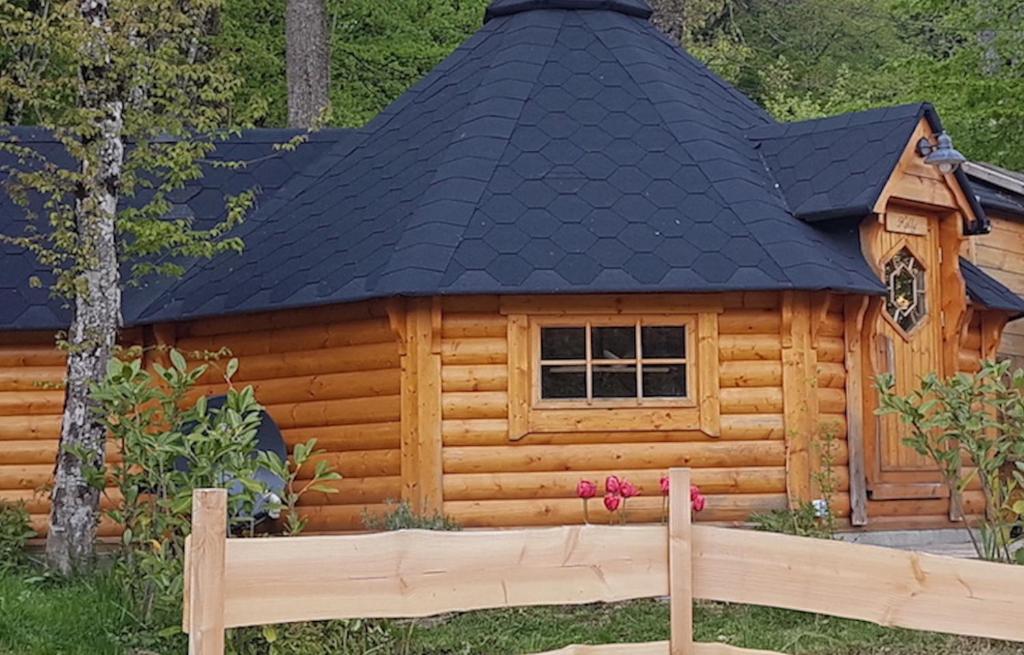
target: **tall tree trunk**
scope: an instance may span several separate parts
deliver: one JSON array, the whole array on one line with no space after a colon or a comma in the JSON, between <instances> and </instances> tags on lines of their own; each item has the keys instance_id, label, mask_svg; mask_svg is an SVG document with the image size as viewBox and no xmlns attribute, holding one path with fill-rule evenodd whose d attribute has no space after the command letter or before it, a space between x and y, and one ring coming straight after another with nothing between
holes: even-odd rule
<instances>
[{"instance_id":1,"label":"tall tree trunk","mask_svg":"<svg viewBox=\"0 0 1024 655\"><path fill-rule=\"evenodd\" d=\"M288 0L286 18L286 35L289 126L306 129L313 127L319 122L329 103L330 81L330 47L325 0Z\"/></svg>"},{"instance_id":2,"label":"tall tree trunk","mask_svg":"<svg viewBox=\"0 0 1024 655\"><path fill-rule=\"evenodd\" d=\"M75 316L70 331L65 403L46 548L47 562L53 570L66 574L90 565L93 556L101 490L93 484L105 465L105 430L96 416L89 392L90 384L102 379L114 350L121 321L121 297L116 241L115 220L124 155L123 132L123 102L119 99L117 85L111 82L111 55L109 45L108 0L80 0L79 10L92 29L83 47L79 97L83 107L97 110L96 131L85 138L83 144L90 154L83 158L82 171L75 207L79 256L82 267L75 303Z\"/></svg>"},{"instance_id":3,"label":"tall tree trunk","mask_svg":"<svg viewBox=\"0 0 1024 655\"><path fill-rule=\"evenodd\" d=\"M687 0L651 0L650 4L654 12L651 20L655 26L677 43L683 44L685 33L685 11Z\"/></svg>"}]
</instances>

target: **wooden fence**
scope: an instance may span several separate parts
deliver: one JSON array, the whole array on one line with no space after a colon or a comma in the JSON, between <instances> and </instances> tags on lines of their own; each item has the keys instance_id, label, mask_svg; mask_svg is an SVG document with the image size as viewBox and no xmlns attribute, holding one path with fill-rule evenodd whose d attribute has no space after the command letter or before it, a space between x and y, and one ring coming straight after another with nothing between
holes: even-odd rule
<instances>
[{"instance_id":1,"label":"wooden fence","mask_svg":"<svg viewBox=\"0 0 1024 655\"><path fill-rule=\"evenodd\" d=\"M599 646L571 646L545 655L749 655L756 652L726 645L693 643L692 600L700 599L786 608L874 622L883 625L1024 642L1024 568L843 543L691 525L689 470L672 470L669 526L582 526L518 530L451 532L408 531L362 535L256 539L226 539L226 496L223 490L198 490L194 494L193 533L187 549L184 630L190 634L190 655L223 655L225 628L313 620L368 618L415 618L447 612L506 607L577 604L670 596L671 642Z\"/></svg>"}]
</instances>

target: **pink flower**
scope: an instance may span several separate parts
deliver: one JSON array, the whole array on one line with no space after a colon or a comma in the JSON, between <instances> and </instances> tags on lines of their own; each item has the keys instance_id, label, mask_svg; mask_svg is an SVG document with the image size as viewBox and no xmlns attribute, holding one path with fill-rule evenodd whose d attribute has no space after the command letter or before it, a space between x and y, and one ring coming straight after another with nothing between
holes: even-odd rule
<instances>
[{"instance_id":1,"label":"pink flower","mask_svg":"<svg viewBox=\"0 0 1024 655\"><path fill-rule=\"evenodd\" d=\"M624 498L629 498L637 496L640 493L637 487L625 479L621 479L619 487L619 493Z\"/></svg>"},{"instance_id":2,"label":"pink flower","mask_svg":"<svg viewBox=\"0 0 1024 655\"><path fill-rule=\"evenodd\" d=\"M698 486L694 485L691 485L690 490L690 495L691 501L696 499L699 496L701 496L701 492Z\"/></svg>"},{"instance_id":3,"label":"pink flower","mask_svg":"<svg viewBox=\"0 0 1024 655\"><path fill-rule=\"evenodd\" d=\"M611 475L606 478L605 487L607 494L620 494L621 485L621 481L616 475Z\"/></svg>"},{"instance_id":4,"label":"pink flower","mask_svg":"<svg viewBox=\"0 0 1024 655\"><path fill-rule=\"evenodd\" d=\"M660 479L660 488L663 495L668 495L670 491L670 478L667 476L662 476Z\"/></svg>"},{"instance_id":5,"label":"pink flower","mask_svg":"<svg viewBox=\"0 0 1024 655\"><path fill-rule=\"evenodd\" d=\"M706 496L699 494L691 500L693 512L700 512L704 510L706 505Z\"/></svg>"},{"instance_id":6,"label":"pink flower","mask_svg":"<svg viewBox=\"0 0 1024 655\"><path fill-rule=\"evenodd\" d=\"M619 508L623 498L612 493L607 493L604 497L603 501L606 508L610 512L615 512Z\"/></svg>"},{"instance_id":7,"label":"pink flower","mask_svg":"<svg viewBox=\"0 0 1024 655\"><path fill-rule=\"evenodd\" d=\"M576 491L579 498L584 499L593 498L597 492L597 487L595 483L588 480L579 480Z\"/></svg>"}]
</instances>

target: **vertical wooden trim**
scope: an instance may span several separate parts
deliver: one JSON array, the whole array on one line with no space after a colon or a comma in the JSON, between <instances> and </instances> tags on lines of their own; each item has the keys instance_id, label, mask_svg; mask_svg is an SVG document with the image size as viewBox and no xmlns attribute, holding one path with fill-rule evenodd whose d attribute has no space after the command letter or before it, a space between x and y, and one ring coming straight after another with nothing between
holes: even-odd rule
<instances>
[{"instance_id":1,"label":"vertical wooden trim","mask_svg":"<svg viewBox=\"0 0 1024 655\"><path fill-rule=\"evenodd\" d=\"M510 440L517 441L525 437L528 431L529 406L532 400L530 373L533 365L531 361L531 337L528 318L525 314L511 314L507 316L508 352L509 410L508 423Z\"/></svg>"},{"instance_id":2,"label":"vertical wooden trim","mask_svg":"<svg viewBox=\"0 0 1024 655\"><path fill-rule=\"evenodd\" d=\"M670 655L690 655L694 654L693 628L692 524L690 491L691 477L689 469L672 468L669 473L670 482L669 517L669 570L670 592Z\"/></svg>"},{"instance_id":3,"label":"vertical wooden trim","mask_svg":"<svg viewBox=\"0 0 1024 655\"><path fill-rule=\"evenodd\" d=\"M847 296L845 300L845 360L846 372L848 463L850 484L849 488L851 511L851 523L856 526L862 526L868 524L867 503L867 481L865 465L864 434L865 402L864 397L863 342L862 337L865 317L870 300L867 296Z\"/></svg>"},{"instance_id":4,"label":"vertical wooden trim","mask_svg":"<svg viewBox=\"0 0 1024 655\"><path fill-rule=\"evenodd\" d=\"M720 395L718 314L714 312L702 312L697 316L698 350L695 357L688 354L687 361L690 368L696 366L699 386L699 405L701 430L710 437L720 437Z\"/></svg>"},{"instance_id":5,"label":"vertical wooden trim","mask_svg":"<svg viewBox=\"0 0 1024 655\"><path fill-rule=\"evenodd\" d=\"M812 499L812 460L811 445L818 431L817 368L817 357L813 347L811 332L811 311L810 298L808 292L788 291L783 294L782 340L784 421L786 444L787 491L791 508Z\"/></svg>"},{"instance_id":6,"label":"vertical wooden trim","mask_svg":"<svg viewBox=\"0 0 1024 655\"><path fill-rule=\"evenodd\" d=\"M980 315L981 329L981 361L992 360L997 357L1003 331L1008 321L1008 316L1005 312L991 311L982 311Z\"/></svg>"},{"instance_id":7,"label":"vertical wooden trim","mask_svg":"<svg viewBox=\"0 0 1024 655\"><path fill-rule=\"evenodd\" d=\"M967 311L967 290L960 267L960 246L964 239L963 232L963 222L959 214L953 213L940 217L938 240L940 251L940 289L931 291L932 296L939 298L940 311L938 318L941 322L941 358L943 371L939 372L942 377L951 376L957 373L959 368L960 336Z\"/></svg>"},{"instance_id":8,"label":"vertical wooden trim","mask_svg":"<svg viewBox=\"0 0 1024 655\"><path fill-rule=\"evenodd\" d=\"M409 300L406 313L406 351L402 358L401 475L403 500L409 502L414 512L430 515L441 512L443 500L442 483L442 461L441 366L438 342L435 338L435 331L439 331L439 305L429 297Z\"/></svg>"},{"instance_id":9,"label":"vertical wooden trim","mask_svg":"<svg viewBox=\"0 0 1024 655\"><path fill-rule=\"evenodd\" d=\"M188 573L189 577L188 587L190 598L186 605L189 615L187 622L190 629L189 646L189 655L224 655L225 623L224 617L225 587L224 579L227 530L227 491L222 489L198 489L193 492L192 525Z\"/></svg>"}]
</instances>

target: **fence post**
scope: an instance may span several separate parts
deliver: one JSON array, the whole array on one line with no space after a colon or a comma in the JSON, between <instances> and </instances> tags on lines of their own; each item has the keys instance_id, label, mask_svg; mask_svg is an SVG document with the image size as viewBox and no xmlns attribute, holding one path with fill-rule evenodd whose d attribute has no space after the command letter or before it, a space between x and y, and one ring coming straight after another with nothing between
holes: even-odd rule
<instances>
[{"instance_id":1,"label":"fence post","mask_svg":"<svg viewBox=\"0 0 1024 655\"><path fill-rule=\"evenodd\" d=\"M198 489L193 492L192 529L187 559L186 609L188 613L187 622L189 630L189 655L223 655L225 646L224 607L225 594L224 581L225 557L227 534L227 492L223 489Z\"/></svg>"},{"instance_id":2,"label":"fence post","mask_svg":"<svg viewBox=\"0 0 1024 655\"><path fill-rule=\"evenodd\" d=\"M672 468L669 474L669 524L668 528L669 544L670 620L670 655L692 655L694 651L693 630L693 598L691 526L691 501L690 496L691 478L690 469Z\"/></svg>"}]
</instances>

